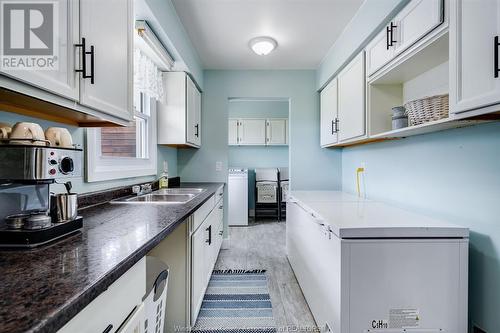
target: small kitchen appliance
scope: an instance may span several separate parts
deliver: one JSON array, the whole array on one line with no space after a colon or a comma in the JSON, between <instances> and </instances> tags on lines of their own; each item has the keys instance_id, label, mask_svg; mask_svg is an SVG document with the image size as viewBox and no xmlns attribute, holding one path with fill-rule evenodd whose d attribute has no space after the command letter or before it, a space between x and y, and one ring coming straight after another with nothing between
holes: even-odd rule
<instances>
[{"instance_id":1,"label":"small kitchen appliance","mask_svg":"<svg viewBox=\"0 0 500 333\"><path fill-rule=\"evenodd\" d=\"M0 247L35 247L76 232L82 227L83 218L76 216L76 194L72 193L51 196L49 186L57 180L81 176L82 150L77 148L56 148L48 146L32 145L27 142L20 144L14 144L0 144Z\"/></svg>"}]
</instances>

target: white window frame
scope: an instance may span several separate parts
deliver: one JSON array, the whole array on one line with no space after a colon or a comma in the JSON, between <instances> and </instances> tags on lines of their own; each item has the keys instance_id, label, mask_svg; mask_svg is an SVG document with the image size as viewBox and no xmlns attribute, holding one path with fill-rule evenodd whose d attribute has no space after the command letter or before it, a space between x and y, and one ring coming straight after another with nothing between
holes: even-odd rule
<instances>
[{"instance_id":1,"label":"white window frame","mask_svg":"<svg viewBox=\"0 0 500 333\"><path fill-rule=\"evenodd\" d=\"M150 114L148 124L148 158L114 157L103 157L101 154L101 132L99 128L88 128L86 131L86 151L87 155L86 168L86 182L93 182L136 177L155 175L157 174L157 122L156 111L158 102L154 99L150 99Z\"/></svg>"}]
</instances>

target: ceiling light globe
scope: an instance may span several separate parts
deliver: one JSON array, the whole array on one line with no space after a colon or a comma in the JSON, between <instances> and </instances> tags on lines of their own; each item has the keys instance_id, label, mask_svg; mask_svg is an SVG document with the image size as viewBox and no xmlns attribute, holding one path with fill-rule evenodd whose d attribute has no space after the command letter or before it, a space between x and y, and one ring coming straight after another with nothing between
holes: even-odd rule
<instances>
[{"instance_id":1,"label":"ceiling light globe","mask_svg":"<svg viewBox=\"0 0 500 333\"><path fill-rule=\"evenodd\" d=\"M277 42L273 38L267 37L258 37L252 39L249 44L251 49L258 55L263 56L263 55L267 55L273 51L277 46Z\"/></svg>"}]
</instances>

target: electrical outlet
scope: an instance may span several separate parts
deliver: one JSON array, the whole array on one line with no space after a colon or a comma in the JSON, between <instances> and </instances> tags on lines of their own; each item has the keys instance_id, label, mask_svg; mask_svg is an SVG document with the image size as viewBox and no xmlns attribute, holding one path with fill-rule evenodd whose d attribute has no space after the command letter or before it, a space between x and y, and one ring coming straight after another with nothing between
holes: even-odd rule
<instances>
[{"instance_id":1,"label":"electrical outlet","mask_svg":"<svg viewBox=\"0 0 500 333\"><path fill-rule=\"evenodd\" d=\"M473 329L473 333L487 333L486 331L482 329L475 325L474 325Z\"/></svg>"},{"instance_id":2,"label":"electrical outlet","mask_svg":"<svg viewBox=\"0 0 500 333\"><path fill-rule=\"evenodd\" d=\"M215 168L217 172L223 171L222 170L222 162L220 161L216 161L216 163Z\"/></svg>"}]
</instances>

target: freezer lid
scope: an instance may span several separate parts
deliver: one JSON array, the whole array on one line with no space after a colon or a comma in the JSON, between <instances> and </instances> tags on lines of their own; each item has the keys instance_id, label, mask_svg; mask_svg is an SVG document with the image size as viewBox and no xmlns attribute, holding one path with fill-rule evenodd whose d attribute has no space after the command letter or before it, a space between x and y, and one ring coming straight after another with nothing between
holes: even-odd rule
<instances>
[{"instance_id":1,"label":"freezer lid","mask_svg":"<svg viewBox=\"0 0 500 333\"><path fill-rule=\"evenodd\" d=\"M469 228L454 225L448 222L405 210L382 203L369 201L359 202L305 202L296 200L297 204L310 213L317 219L323 221L336 237L346 239L358 238L362 239L403 238L469 238Z\"/></svg>"}]
</instances>

